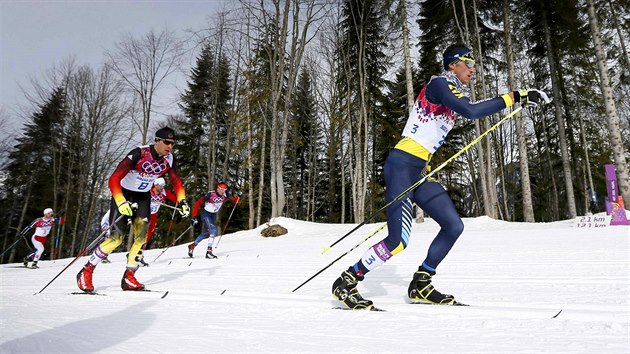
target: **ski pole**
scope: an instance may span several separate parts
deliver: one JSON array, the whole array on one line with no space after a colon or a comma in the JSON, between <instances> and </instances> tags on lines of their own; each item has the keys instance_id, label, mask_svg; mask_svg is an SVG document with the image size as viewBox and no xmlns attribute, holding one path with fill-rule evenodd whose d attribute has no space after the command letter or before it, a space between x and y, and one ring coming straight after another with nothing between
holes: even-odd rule
<instances>
[{"instance_id":1,"label":"ski pole","mask_svg":"<svg viewBox=\"0 0 630 354\"><path fill-rule=\"evenodd\" d=\"M439 171L452 161L477 143L484 137L495 129L508 119L522 110L522 106L520 106L504 117L491 127L480 135L475 139L444 162L436 168L431 171L425 176L402 192L388 203L369 216L362 222L329 246L327 248L331 248L351 234L372 219L381 212L394 203L401 199L410 192L426 181L426 180Z\"/></svg>"},{"instance_id":2,"label":"ski pole","mask_svg":"<svg viewBox=\"0 0 630 354\"><path fill-rule=\"evenodd\" d=\"M172 206L168 204L162 203L160 203L160 205L165 207L173 209L179 211L182 209L175 206Z\"/></svg>"},{"instance_id":3,"label":"ski pole","mask_svg":"<svg viewBox=\"0 0 630 354\"><path fill-rule=\"evenodd\" d=\"M326 266L322 269L309 278L301 284L291 291L294 292L310 281L317 276L333 265L335 263L345 256L350 253L357 248L362 244L372 237L377 233L387 226L387 223L385 223L375 231L369 235L363 240L341 255Z\"/></svg>"},{"instance_id":4,"label":"ski pole","mask_svg":"<svg viewBox=\"0 0 630 354\"><path fill-rule=\"evenodd\" d=\"M218 239L216 245L214 245L215 250L217 248L222 236L225 232L228 226L234 211L236 207L240 201L240 197L237 202L238 203L235 203L233 208L228 218Z\"/></svg>"},{"instance_id":5,"label":"ski pole","mask_svg":"<svg viewBox=\"0 0 630 354\"><path fill-rule=\"evenodd\" d=\"M94 247L99 244L102 239L112 227L122 219L125 215L120 215L117 219L101 232L101 234L90 243L86 248L82 249L76 257L65 267L51 280L38 292L33 295L36 295L42 292L53 282L67 269L77 260L86 253L87 250L91 250Z\"/></svg>"},{"instance_id":6,"label":"ski pole","mask_svg":"<svg viewBox=\"0 0 630 354\"><path fill-rule=\"evenodd\" d=\"M7 252L12 249L15 245L17 245L18 242L19 244L20 238L18 238L18 239L3 251L0 255L1 258L6 252Z\"/></svg>"},{"instance_id":7,"label":"ski pole","mask_svg":"<svg viewBox=\"0 0 630 354\"><path fill-rule=\"evenodd\" d=\"M154 262L161 256L171 247L182 237L194 226L192 225L191 225L175 239L170 246L166 247L154 260L153 262Z\"/></svg>"},{"instance_id":8,"label":"ski pole","mask_svg":"<svg viewBox=\"0 0 630 354\"><path fill-rule=\"evenodd\" d=\"M55 239L55 243L53 255L53 261L55 261L57 256L59 239L60 230L61 222L61 216L59 219L57 233Z\"/></svg>"}]
</instances>

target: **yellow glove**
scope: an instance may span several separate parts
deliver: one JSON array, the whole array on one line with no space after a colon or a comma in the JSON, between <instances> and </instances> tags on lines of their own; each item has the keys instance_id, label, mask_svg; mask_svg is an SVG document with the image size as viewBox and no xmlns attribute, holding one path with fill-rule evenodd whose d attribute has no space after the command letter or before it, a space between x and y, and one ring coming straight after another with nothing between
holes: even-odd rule
<instances>
[{"instance_id":1,"label":"yellow glove","mask_svg":"<svg viewBox=\"0 0 630 354\"><path fill-rule=\"evenodd\" d=\"M121 215L132 216L133 212L131 205L132 205L129 201L125 201L118 204L118 209Z\"/></svg>"},{"instance_id":2,"label":"yellow glove","mask_svg":"<svg viewBox=\"0 0 630 354\"><path fill-rule=\"evenodd\" d=\"M188 217L190 213L190 208L186 200L184 199L179 202L180 206L179 213L184 217Z\"/></svg>"}]
</instances>

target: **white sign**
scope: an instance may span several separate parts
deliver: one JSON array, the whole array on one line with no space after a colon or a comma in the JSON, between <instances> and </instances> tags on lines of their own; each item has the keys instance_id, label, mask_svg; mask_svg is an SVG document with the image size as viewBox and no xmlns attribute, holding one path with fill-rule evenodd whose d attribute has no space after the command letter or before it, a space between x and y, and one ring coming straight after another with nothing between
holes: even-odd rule
<instances>
[{"instance_id":1,"label":"white sign","mask_svg":"<svg viewBox=\"0 0 630 354\"><path fill-rule=\"evenodd\" d=\"M609 215L602 215L598 216L594 215L587 216L578 216L575 220L575 227L582 228L605 227L610 226L611 216Z\"/></svg>"}]
</instances>

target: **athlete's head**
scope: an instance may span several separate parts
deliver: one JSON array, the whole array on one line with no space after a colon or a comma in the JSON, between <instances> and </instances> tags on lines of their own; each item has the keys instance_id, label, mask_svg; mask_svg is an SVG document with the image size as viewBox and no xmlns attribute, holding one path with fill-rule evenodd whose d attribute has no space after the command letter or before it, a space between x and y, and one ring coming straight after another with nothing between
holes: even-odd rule
<instances>
[{"instance_id":1,"label":"athlete's head","mask_svg":"<svg viewBox=\"0 0 630 354\"><path fill-rule=\"evenodd\" d=\"M167 154L171 152L174 146L175 142L175 134L174 130L168 127L164 127L156 131L155 136L155 142L154 146L157 152L162 156Z\"/></svg>"},{"instance_id":2,"label":"athlete's head","mask_svg":"<svg viewBox=\"0 0 630 354\"><path fill-rule=\"evenodd\" d=\"M53 216L54 214L54 212L52 208L45 208L43 212L44 216L48 218Z\"/></svg>"},{"instance_id":3,"label":"athlete's head","mask_svg":"<svg viewBox=\"0 0 630 354\"><path fill-rule=\"evenodd\" d=\"M153 183L154 187L159 191L161 192L164 188L166 184L166 183L163 177L158 177L160 178L155 179Z\"/></svg>"},{"instance_id":4,"label":"athlete's head","mask_svg":"<svg viewBox=\"0 0 630 354\"><path fill-rule=\"evenodd\" d=\"M226 183L220 182L222 183L218 183L216 187L216 191L219 195L223 195L227 190L228 189L228 185Z\"/></svg>"},{"instance_id":5,"label":"athlete's head","mask_svg":"<svg viewBox=\"0 0 630 354\"><path fill-rule=\"evenodd\" d=\"M459 43L450 46L443 52L443 64L444 70L453 72L463 84L468 84L471 80L475 72L475 60L472 51L463 44Z\"/></svg>"}]
</instances>

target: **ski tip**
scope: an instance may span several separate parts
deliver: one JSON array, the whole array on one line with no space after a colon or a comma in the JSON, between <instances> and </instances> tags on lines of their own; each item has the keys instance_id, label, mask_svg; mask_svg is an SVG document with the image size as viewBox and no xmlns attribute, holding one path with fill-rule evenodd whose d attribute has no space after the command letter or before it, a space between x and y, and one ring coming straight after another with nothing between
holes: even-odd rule
<instances>
[{"instance_id":1,"label":"ski tip","mask_svg":"<svg viewBox=\"0 0 630 354\"><path fill-rule=\"evenodd\" d=\"M330 247L328 246L324 246L323 249L322 254L326 253L329 249L330 251Z\"/></svg>"},{"instance_id":2,"label":"ski tip","mask_svg":"<svg viewBox=\"0 0 630 354\"><path fill-rule=\"evenodd\" d=\"M553 316L552 318L557 318L563 310L561 309L558 313Z\"/></svg>"},{"instance_id":3,"label":"ski tip","mask_svg":"<svg viewBox=\"0 0 630 354\"><path fill-rule=\"evenodd\" d=\"M225 289L219 294L222 295L226 292L226 289Z\"/></svg>"},{"instance_id":4,"label":"ski tip","mask_svg":"<svg viewBox=\"0 0 630 354\"><path fill-rule=\"evenodd\" d=\"M160 299L164 299L169 293L169 291L166 291L160 298Z\"/></svg>"},{"instance_id":5,"label":"ski tip","mask_svg":"<svg viewBox=\"0 0 630 354\"><path fill-rule=\"evenodd\" d=\"M172 262L172 259L168 264L169 266Z\"/></svg>"}]
</instances>

